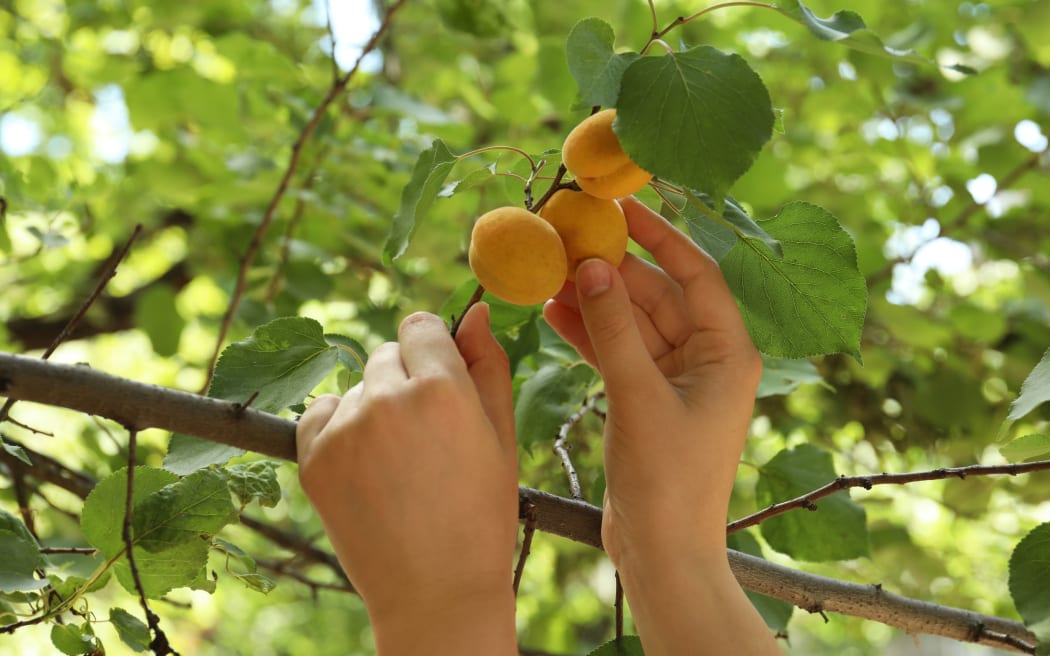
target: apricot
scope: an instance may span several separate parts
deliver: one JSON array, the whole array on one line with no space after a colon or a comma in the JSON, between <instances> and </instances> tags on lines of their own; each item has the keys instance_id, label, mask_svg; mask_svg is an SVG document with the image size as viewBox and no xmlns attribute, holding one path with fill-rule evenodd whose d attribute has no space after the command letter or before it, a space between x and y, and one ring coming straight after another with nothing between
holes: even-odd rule
<instances>
[{"instance_id":1,"label":"apricot","mask_svg":"<svg viewBox=\"0 0 1050 656\"><path fill-rule=\"evenodd\" d=\"M563 189L554 194L540 210L540 216L550 223L558 233L564 245L567 262L567 278L574 282L577 268L585 260L591 258L602 258L616 267L623 260L627 246L628 230L625 216L619 204L614 200L599 198L585 192Z\"/></svg>"},{"instance_id":2,"label":"apricot","mask_svg":"<svg viewBox=\"0 0 1050 656\"><path fill-rule=\"evenodd\" d=\"M549 299L561 289L566 278L567 264L565 249L555 228L537 215L522 208L508 206L494 209L481 216L473 226L468 254L470 267L481 285L497 298L518 305L533 305Z\"/></svg>"},{"instance_id":3,"label":"apricot","mask_svg":"<svg viewBox=\"0 0 1050 656\"><path fill-rule=\"evenodd\" d=\"M642 189L653 176L633 162L623 149L612 127L616 116L616 109L606 109L589 117L576 126L565 139L562 150L563 163L573 175L581 189L598 198L613 199L628 196Z\"/></svg>"}]
</instances>

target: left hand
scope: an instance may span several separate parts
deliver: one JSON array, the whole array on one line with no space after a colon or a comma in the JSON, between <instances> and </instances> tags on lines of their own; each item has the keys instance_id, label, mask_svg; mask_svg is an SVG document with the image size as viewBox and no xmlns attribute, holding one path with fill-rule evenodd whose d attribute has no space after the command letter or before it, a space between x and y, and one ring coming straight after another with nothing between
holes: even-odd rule
<instances>
[{"instance_id":1,"label":"left hand","mask_svg":"<svg viewBox=\"0 0 1050 656\"><path fill-rule=\"evenodd\" d=\"M513 629L512 565L517 535L518 500L516 446L508 359L488 328L488 306L479 303L468 312L454 341L440 318L423 312L411 315L400 324L398 342L382 344L368 359L362 382L341 397L327 395L317 398L303 415L297 429L299 479L320 516L343 567L366 603L377 637L383 623L405 626L455 606L508 607Z\"/></svg>"}]
</instances>

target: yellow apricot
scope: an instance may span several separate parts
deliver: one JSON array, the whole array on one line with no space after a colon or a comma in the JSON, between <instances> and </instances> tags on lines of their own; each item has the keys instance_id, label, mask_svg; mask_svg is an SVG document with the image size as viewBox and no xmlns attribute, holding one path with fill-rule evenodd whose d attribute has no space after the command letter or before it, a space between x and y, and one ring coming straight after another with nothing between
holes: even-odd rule
<instances>
[{"instance_id":1,"label":"yellow apricot","mask_svg":"<svg viewBox=\"0 0 1050 656\"><path fill-rule=\"evenodd\" d=\"M616 109L606 109L589 117L576 126L565 139L562 150L563 163L574 176L581 189L598 198L613 199L628 196L641 190L653 176L634 163L624 151L612 127L616 114Z\"/></svg>"},{"instance_id":2,"label":"yellow apricot","mask_svg":"<svg viewBox=\"0 0 1050 656\"><path fill-rule=\"evenodd\" d=\"M535 214L522 208L508 206L491 210L479 218L473 227L468 255L470 267L481 285L493 295L507 302L519 305L533 305L549 299L561 289L566 278L566 258L564 246L554 227Z\"/></svg>"},{"instance_id":3,"label":"yellow apricot","mask_svg":"<svg viewBox=\"0 0 1050 656\"><path fill-rule=\"evenodd\" d=\"M564 245L567 261L567 278L574 282L577 268L585 260L591 258L602 258L616 267L623 260L627 245L628 229L624 213L616 200L598 198L584 192L564 189L555 193L540 210L540 216L550 222L561 238Z\"/></svg>"}]
</instances>

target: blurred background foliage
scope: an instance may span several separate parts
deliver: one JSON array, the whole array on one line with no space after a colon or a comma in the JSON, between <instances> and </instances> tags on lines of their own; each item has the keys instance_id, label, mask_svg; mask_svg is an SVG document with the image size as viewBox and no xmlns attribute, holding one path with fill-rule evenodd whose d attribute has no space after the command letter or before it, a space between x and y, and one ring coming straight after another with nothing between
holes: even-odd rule
<instances>
[{"instance_id":1,"label":"blurred background foliage","mask_svg":"<svg viewBox=\"0 0 1050 656\"><path fill-rule=\"evenodd\" d=\"M721 9L667 35L690 46L704 43L742 54L761 75L778 111L778 133L731 193L757 217L769 218L789 199L816 202L832 211L854 237L871 296L860 364L843 355L814 362L824 381L760 400L731 515L755 511L755 470L783 448L810 442L833 452L839 474L894 472L1003 461L996 446L1005 438L1045 429L1050 416L1045 405L1000 437L997 432L1022 381L1050 343L1050 186L1047 150L1050 115L1050 1L812 0L818 16L852 8L890 47L914 50L943 67L905 65L822 42L774 12L742 7ZM48 345L90 291L105 263L141 222L145 231L76 336L54 355L134 379L197 392L244 253L287 164L291 145L336 75L324 5L303 0L0 0L0 194L8 204L0 229L0 349L33 355ZM576 85L565 65L564 40L576 20L598 15L615 27L618 48L640 49L652 30L649 9L643 0L411 0L311 140L257 259L230 338L239 339L274 316L303 314L370 347L394 337L398 320L413 309L457 311L449 295L470 282L465 253L472 219L492 206L522 203L521 178L478 174L476 189L437 200L404 257L386 267L381 250L417 154L439 136L456 152L502 143L537 154L555 148L586 111L572 109ZM766 549L773 560L943 604L1016 618L1006 587L1007 557L1021 535L1050 517L1050 475L952 481L853 492L869 512L871 556L834 564L795 563ZM365 613L357 598L273 574L279 586L266 596L225 577L218 557L211 564L222 579L215 594L179 591L158 608L179 651L204 654L363 654L372 651ZM556 654L581 654L612 636L613 571L598 552L542 533L535 540L518 603L520 643ZM125 434L107 422L19 403L17 421L55 433L47 438L5 423L3 434L98 479L124 464ZM981 648L912 639L878 624L795 612L786 654L989 653ZM364 0L331 0L337 62L346 71L384 9ZM45 484L32 499L40 535L48 544L77 544L79 499ZM323 544L320 526L296 485L294 467L283 466L281 504L247 514ZM600 424L589 416L570 435L586 497L600 500ZM566 495L568 483L542 435L522 457L522 483ZM527 354L555 340L533 310L508 315L504 340L522 347L519 384L534 365ZM284 562L289 553L244 527L223 535L262 561ZM486 166L521 175L528 169L512 155L486 153L456 165L453 181ZM18 653L52 653L46 626L0 639ZM160 466L167 436L155 431L142 434L144 462ZM661 26L705 3L656 1ZM336 580L328 569L294 563L297 570L321 582ZM112 605L138 610L133 600L111 584ZM0 505L16 513L13 491L2 478ZM110 654L127 649L100 624ZM69 557L69 574L91 569L84 557ZM978 71L968 77L944 67L960 62ZM104 619L107 606L96 600L90 610Z\"/></svg>"}]
</instances>

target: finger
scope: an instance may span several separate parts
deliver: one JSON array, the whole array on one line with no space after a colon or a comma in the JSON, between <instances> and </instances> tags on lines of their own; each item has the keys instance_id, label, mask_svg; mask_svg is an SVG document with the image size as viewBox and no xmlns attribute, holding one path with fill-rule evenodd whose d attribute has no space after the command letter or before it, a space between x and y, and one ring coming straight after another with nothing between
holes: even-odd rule
<instances>
[{"instance_id":1,"label":"finger","mask_svg":"<svg viewBox=\"0 0 1050 656\"><path fill-rule=\"evenodd\" d=\"M701 329L724 330L735 332L744 331L743 323L734 299L716 262L684 234L659 215L635 199L630 198L621 201L628 222L630 235L641 246L653 255L656 261L682 289L687 313L694 326Z\"/></svg>"},{"instance_id":2,"label":"finger","mask_svg":"<svg viewBox=\"0 0 1050 656\"><path fill-rule=\"evenodd\" d=\"M602 260L592 259L583 263L578 269L576 282L581 314L611 401L618 398L621 402L638 401L647 395L635 393L642 388L648 392L667 385L648 350L640 333L624 281L616 269Z\"/></svg>"},{"instance_id":3,"label":"finger","mask_svg":"<svg viewBox=\"0 0 1050 656\"><path fill-rule=\"evenodd\" d=\"M310 449L313 441L330 421L341 401L341 397L331 394L326 394L316 398L301 416L296 426L296 435L297 452L300 457Z\"/></svg>"},{"instance_id":4,"label":"finger","mask_svg":"<svg viewBox=\"0 0 1050 656\"><path fill-rule=\"evenodd\" d=\"M409 377L449 376L466 378L467 373L465 364L453 340L445 323L437 316L429 313L417 312L405 318L399 326L399 341L401 348L401 357Z\"/></svg>"},{"instance_id":5,"label":"finger","mask_svg":"<svg viewBox=\"0 0 1050 656\"><path fill-rule=\"evenodd\" d=\"M549 301L544 307L544 317L548 324L590 364L597 369L597 360L579 308L579 302L575 297L569 305L558 297ZM673 349L674 345L662 334L646 311L635 303L632 298L632 310L637 327L648 352L653 359L657 359Z\"/></svg>"},{"instance_id":6,"label":"finger","mask_svg":"<svg viewBox=\"0 0 1050 656\"><path fill-rule=\"evenodd\" d=\"M647 317L652 326L669 345L681 345L696 329L687 313L683 292L682 288L661 269L642 259L629 254L619 267L632 301Z\"/></svg>"},{"instance_id":7,"label":"finger","mask_svg":"<svg viewBox=\"0 0 1050 656\"><path fill-rule=\"evenodd\" d=\"M508 356L491 332L489 306L485 303L477 303L466 314L454 339L480 398L484 410L506 449L516 449L516 444L510 368Z\"/></svg>"},{"instance_id":8,"label":"finger","mask_svg":"<svg viewBox=\"0 0 1050 656\"><path fill-rule=\"evenodd\" d=\"M397 388L406 381L408 377L402 358L402 350L399 344L395 342L387 342L376 348L369 357L364 368L362 381L364 386L364 392L369 395Z\"/></svg>"},{"instance_id":9,"label":"finger","mask_svg":"<svg viewBox=\"0 0 1050 656\"><path fill-rule=\"evenodd\" d=\"M556 299L552 299L543 306L543 314L544 318L560 337L577 351L577 353L593 367L598 370L597 360L581 314L574 298L573 307Z\"/></svg>"}]
</instances>

